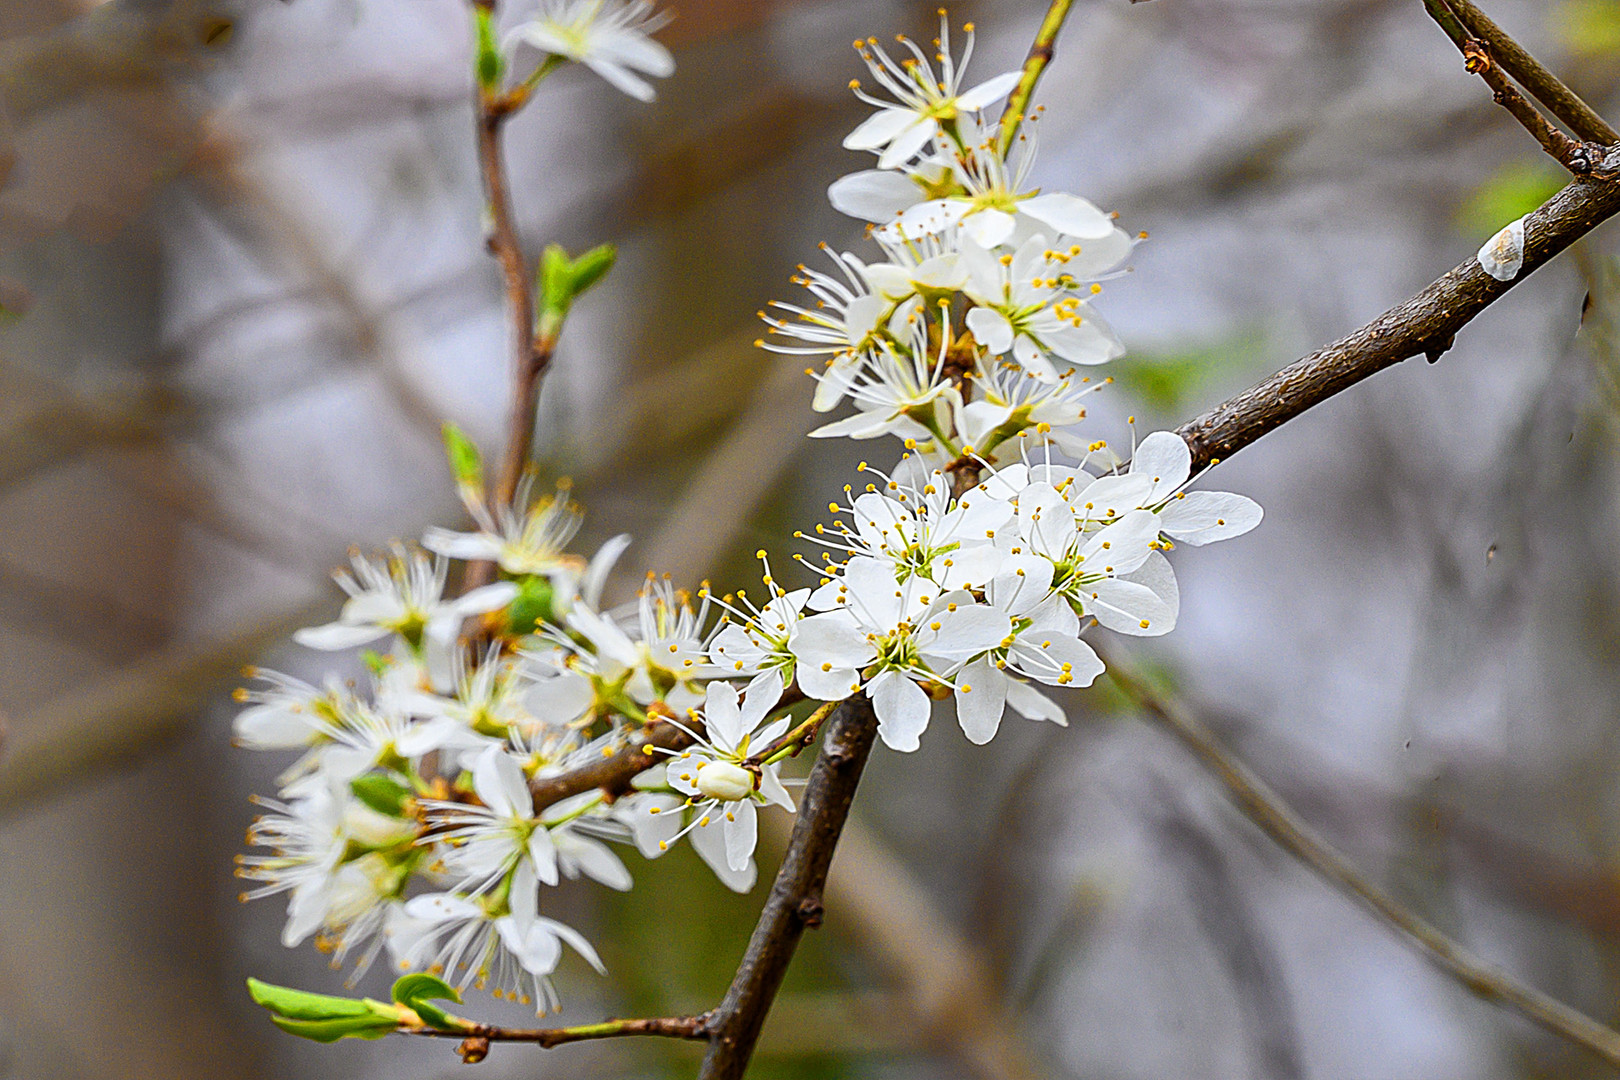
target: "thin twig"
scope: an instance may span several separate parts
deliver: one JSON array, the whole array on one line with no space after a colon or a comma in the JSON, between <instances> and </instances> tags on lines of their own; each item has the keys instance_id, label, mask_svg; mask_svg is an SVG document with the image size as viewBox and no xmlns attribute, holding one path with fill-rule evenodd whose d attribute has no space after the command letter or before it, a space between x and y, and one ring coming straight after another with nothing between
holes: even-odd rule
<instances>
[{"instance_id":1,"label":"thin twig","mask_svg":"<svg viewBox=\"0 0 1620 1080\"><path fill-rule=\"evenodd\" d=\"M550 1048L568 1043L624 1036L651 1036L698 1040L708 1037L708 1017L700 1015L662 1018L614 1019L596 1023L556 1028L522 1029L478 1024L467 1030L443 1030L426 1026L399 1028L399 1034L446 1038L471 1038L495 1041L533 1043L542 1048Z\"/></svg>"},{"instance_id":2,"label":"thin twig","mask_svg":"<svg viewBox=\"0 0 1620 1080\"><path fill-rule=\"evenodd\" d=\"M1234 453L1298 415L1385 368L1420 354L1435 360L1450 347L1457 332L1511 287L1620 210L1620 183L1577 178L1526 219L1524 267L1511 283L1488 276L1475 258L1457 266L1422 291L1347 336L1299 360L1251 388L1210 409L1177 429L1192 449L1195 470ZM1620 168L1619 147L1606 156L1604 168Z\"/></svg>"},{"instance_id":3,"label":"thin twig","mask_svg":"<svg viewBox=\"0 0 1620 1080\"><path fill-rule=\"evenodd\" d=\"M1013 143L1030 102L1036 85L1054 55L1056 38L1072 6L1072 0L1052 0L1034 39L1022 69L1021 78L1011 94L1001 118L997 142L998 152L1004 157Z\"/></svg>"},{"instance_id":4,"label":"thin twig","mask_svg":"<svg viewBox=\"0 0 1620 1080\"><path fill-rule=\"evenodd\" d=\"M1276 843L1339 890L1352 897L1423 953L1432 963L1480 997L1512 1009L1554 1033L1593 1051L1612 1065L1620 1066L1620 1034L1549 996L1522 983L1505 970L1481 960L1407 908L1356 870L1246 765L1225 750L1213 732L1179 703L1160 696L1113 656L1107 658L1109 678L1150 718L1157 721L1177 737L1224 786L1237 807Z\"/></svg>"},{"instance_id":5,"label":"thin twig","mask_svg":"<svg viewBox=\"0 0 1620 1080\"><path fill-rule=\"evenodd\" d=\"M1505 108L1538 142L1548 154L1573 173L1582 174L1590 171L1595 157L1601 154L1601 148L1591 148L1570 138L1548 121L1534 105L1511 84L1506 73L1495 61L1491 45L1475 36L1457 18L1446 0L1423 0L1425 9L1463 54L1466 70L1480 76L1492 90L1494 100Z\"/></svg>"},{"instance_id":6,"label":"thin twig","mask_svg":"<svg viewBox=\"0 0 1620 1080\"><path fill-rule=\"evenodd\" d=\"M720 1005L711 1014L711 1042L699 1075L701 1080L741 1080L763 1025L804 928L820 926L823 910L822 894L829 866L859 780L876 737L876 717L866 696L860 695L846 700L832 712L822 748L807 780L784 860L732 983Z\"/></svg>"},{"instance_id":7,"label":"thin twig","mask_svg":"<svg viewBox=\"0 0 1620 1080\"><path fill-rule=\"evenodd\" d=\"M813 741L823 723L836 706L835 702L826 702L812 712L806 720L748 758L749 763L758 765L774 763L783 757L796 755Z\"/></svg>"},{"instance_id":8,"label":"thin twig","mask_svg":"<svg viewBox=\"0 0 1620 1080\"><path fill-rule=\"evenodd\" d=\"M1493 21L1471 0L1446 0L1450 7L1472 37L1484 41L1495 58L1510 75L1582 139L1606 145L1620 144L1620 133L1569 87L1531 55Z\"/></svg>"}]
</instances>

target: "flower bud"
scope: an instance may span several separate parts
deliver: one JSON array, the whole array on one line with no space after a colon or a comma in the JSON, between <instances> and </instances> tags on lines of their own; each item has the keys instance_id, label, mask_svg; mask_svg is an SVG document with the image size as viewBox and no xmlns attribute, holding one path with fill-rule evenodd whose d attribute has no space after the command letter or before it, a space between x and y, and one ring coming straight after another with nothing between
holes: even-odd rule
<instances>
[{"instance_id":1,"label":"flower bud","mask_svg":"<svg viewBox=\"0 0 1620 1080\"><path fill-rule=\"evenodd\" d=\"M721 761L711 761L701 766L693 783L704 796L725 801L737 801L748 797L754 789L753 777L748 771L733 763Z\"/></svg>"}]
</instances>

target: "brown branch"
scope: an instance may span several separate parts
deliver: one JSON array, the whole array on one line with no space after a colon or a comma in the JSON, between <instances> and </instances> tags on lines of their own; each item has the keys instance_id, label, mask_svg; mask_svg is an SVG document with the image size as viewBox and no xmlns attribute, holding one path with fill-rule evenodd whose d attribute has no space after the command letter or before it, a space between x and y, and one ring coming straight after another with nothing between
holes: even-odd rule
<instances>
[{"instance_id":1,"label":"brown branch","mask_svg":"<svg viewBox=\"0 0 1620 1080\"><path fill-rule=\"evenodd\" d=\"M1576 175L1589 172L1596 157L1601 155L1601 147L1590 147L1571 139L1553 125L1512 84L1504 70L1495 62L1492 44L1481 39L1458 19L1448 0L1423 0L1425 9L1463 54L1467 71L1479 75L1493 91L1493 99L1507 110L1538 142L1549 155Z\"/></svg>"},{"instance_id":2,"label":"brown branch","mask_svg":"<svg viewBox=\"0 0 1620 1080\"><path fill-rule=\"evenodd\" d=\"M804 790L784 860L733 981L720 1005L710 1015L710 1046L699 1075L701 1080L740 1080L747 1067L762 1026L804 929L821 925L822 895L830 863L876 733L876 718L868 699L859 695L846 700L831 715L823 745Z\"/></svg>"},{"instance_id":3,"label":"brown branch","mask_svg":"<svg viewBox=\"0 0 1620 1080\"><path fill-rule=\"evenodd\" d=\"M529 783L536 813L561 800L599 788L614 797L628 793L635 777L666 759L654 749L679 750L691 745L694 739L684 730L671 723L655 720L631 738L627 746L613 755L561 774L537 776Z\"/></svg>"},{"instance_id":4,"label":"brown branch","mask_svg":"<svg viewBox=\"0 0 1620 1080\"><path fill-rule=\"evenodd\" d=\"M1368 879L1322 838L1247 766L1224 749L1212 731L1180 704L1158 694L1110 655L1107 659L1109 677L1149 718L1155 720L1183 743L1226 789L1236 806L1278 845L1339 890L1350 896L1419 950L1431 963L1485 1000L1508 1007L1550 1031L1592 1051L1612 1065L1620 1066L1620 1034L1549 996L1518 981L1511 973L1480 959L1414 913Z\"/></svg>"},{"instance_id":5,"label":"brown branch","mask_svg":"<svg viewBox=\"0 0 1620 1080\"><path fill-rule=\"evenodd\" d=\"M1418 293L1352 333L1287 366L1274 375L1177 428L1192 450L1195 469L1226 458L1301 413L1385 368L1422 353L1434 361L1451 346L1455 335L1472 319L1529 274L1620 210L1620 183L1577 178L1526 219L1524 267L1512 283L1491 278L1472 257ZM1602 165L1606 169L1620 168L1620 147L1609 151Z\"/></svg>"},{"instance_id":6,"label":"brown branch","mask_svg":"<svg viewBox=\"0 0 1620 1080\"><path fill-rule=\"evenodd\" d=\"M1445 0L1471 36L1487 44L1491 54L1512 77L1582 139L1606 145L1620 144L1620 134L1570 88L1532 56L1483 12L1472 0Z\"/></svg>"},{"instance_id":7,"label":"brown branch","mask_svg":"<svg viewBox=\"0 0 1620 1080\"><path fill-rule=\"evenodd\" d=\"M542 379L550 363L556 343L555 333L536 334L534 297L515 222L500 143L505 120L513 112L503 99L481 91L477 104L477 153L491 222L487 245L501 266L514 337L512 385L506 429L507 435L491 498L496 506L511 504L530 460ZM472 589L493 579L495 566L484 561L468 567L463 589Z\"/></svg>"},{"instance_id":8,"label":"brown branch","mask_svg":"<svg viewBox=\"0 0 1620 1080\"><path fill-rule=\"evenodd\" d=\"M574 1042L624 1036L652 1036L694 1040L708 1038L708 1016L682 1016L665 1018L613 1019L597 1023L557 1028L524 1029L478 1024L467 1030L443 1030L426 1026L399 1028L399 1034L480 1040L486 1043L500 1041L533 1043L544 1049Z\"/></svg>"}]
</instances>

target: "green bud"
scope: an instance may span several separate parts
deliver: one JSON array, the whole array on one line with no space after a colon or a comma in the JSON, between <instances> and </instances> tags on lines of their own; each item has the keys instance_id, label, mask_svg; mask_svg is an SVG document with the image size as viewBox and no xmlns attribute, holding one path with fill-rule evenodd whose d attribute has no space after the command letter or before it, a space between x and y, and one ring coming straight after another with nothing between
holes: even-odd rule
<instances>
[{"instance_id":1,"label":"green bud","mask_svg":"<svg viewBox=\"0 0 1620 1080\"><path fill-rule=\"evenodd\" d=\"M376 812L400 819L405 816L405 802L412 794L409 788L385 773L369 773L352 779L349 786L357 798L365 805Z\"/></svg>"},{"instance_id":2,"label":"green bud","mask_svg":"<svg viewBox=\"0 0 1620 1080\"><path fill-rule=\"evenodd\" d=\"M499 50L492 22L492 14L488 8L474 5L476 24L476 55L475 68L479 86L486 92L493 92L500 84L505 68L505 61Z\"/></svg>"},{"instance_id":3,"label":"green bud","mask_svg":"<svg viewBox=\"0 0 1620 1080\"><path fill-rule=\"evenodd\" d=\"M553 623L558 622L554 605L554 591L550 580L543 576L527 576L519 580L519 593L507 610L508 632L520 636L534 633L538 623L542 620Z\"/></svg>"},{"instance_id":4,"label":"green bud","mask_svg":"<svg viewBox=\"0 0 1620 1080\"><path fill-rule=\"evenodd\" d=\"M441 1030L463 1031L472 1029L472 1022L448 1013L438 1006L431 1004L432 1000L448 1000L459 1004L462 999L458 991L439 977L424 972L404 975L393 984L391 995L395 1002L415 1012L425 1024Z\"/></svg>"},{"instance_id":5,"label":"green bud","mask_svg":"<svg viewBox=\"0 0 1620 1080\"><path fill-rule=\"evenodd\" d=\"M577 259L571 259L561 245L551 244L543 252L539 270L538 323L542 333L555 333L568 313L574 300L601 280L611 268L616 258L616 249L610 244L601 245L584 253Z\"/></svg>"},{"instance_id":6,"label":"green bud","mask_svg":"<svg viewBox=\"0 0 1620 1080\"><path fill-rule=\"evenodd\" d=\"M483 487L483 471L481 454L476 444L451 422L446 421L442 426L442 435L450 468L458 487L481 491Z\"/></svg>"}]
</instances>

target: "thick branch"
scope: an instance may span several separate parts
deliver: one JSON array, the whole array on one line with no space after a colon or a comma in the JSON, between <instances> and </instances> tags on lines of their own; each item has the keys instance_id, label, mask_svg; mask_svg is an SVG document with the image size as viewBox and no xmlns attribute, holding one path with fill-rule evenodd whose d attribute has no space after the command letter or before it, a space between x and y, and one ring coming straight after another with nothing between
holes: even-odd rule
<instances>
[{"instance_id":1,"label":"thick branch","mask_svg":"<svg viewBox=\"0 0 1620 1080\"><path fill-rule=\"evenodd\" d=\"M1620 134L1570 88L1532 56L1487 16L1470 0L1445 0L1471 36L1486 43L1492 55L1510 75L1582 139L1607 145L1620 144Z\"/></svg>"},{"instance_id":2,"label":"thick branch","mask_svg":"<svg viewBox=\"0 0 1620 1080\"><path fill-rule=\"evenodd\" d=\"M821 924L822 892L832 857L876 733L876 717L865 695L847 699L830 716L823 745L804 790L784 860L735 977L720 1006L710 1016L711 1042L700 1073L700 1080L741 1080L765 1019L804 929Z\"/></svg>"},{"instance_id":3,"label":"thick branch","mask_svg":"<svg viewBox=\"0 0 1620 1080\"><path fill-rule=\"evenodd\" d=\"M1225 751L1212 731L1179 704L1161 697L1109 656L1108 676L1144 713L1175 735L1225 787L1237 807L1288 853L1370 911L1423 953L1434 965L1484 999L1511 1008L1550 1031L1595 1052L1612 1065L1620 1066L1620 1034L1549 996L1518 981L1513 975L1470 954L1465 948L1409 910L1359 872L1321 837L1246 765Z\"/></svg>"},{"instance_id":4,"label":"thick branch","mask_svg":"<svg viewBox=\"0 0 1620 1080\"><path fill-rule=\"evenodd\" d=\"M1013 143L1030 102L1036 85L1054 54L1056 38L1071 8L1072 0L1051 0L1050 6L1032 44L1022 70L1021 78L1011 94L1001 118L998 136L998 150L1004 157Z\"/></svg>"},{"instance_id":5,"label":"thick branch","mask_svg":"<svg viewBox=\"0 0 1620 1080\"><path fill-rule=\"evenodd\" d=\"M1499 281L1485 273L1476 259L1469 259L1411 298L1347 336L1299 360L1255 386L1218 405L1177 429L1192 449L1195 469L1230 456L1280 425L1373 374L1420 353L1433 360L1450 347L1456 332L1521 280L1620 210L1620 182L1577 178L1526 219L1524 267L1512 282ZM1619 148L1609 151L1602 167L1620 168Z\"/></svg>"}]
</instances>

